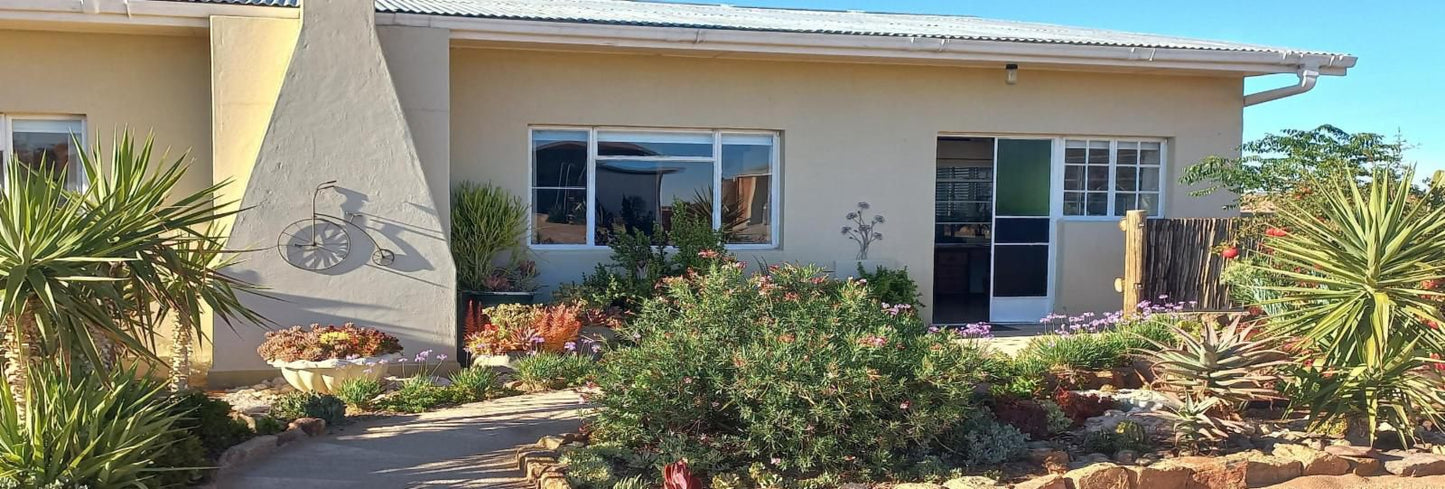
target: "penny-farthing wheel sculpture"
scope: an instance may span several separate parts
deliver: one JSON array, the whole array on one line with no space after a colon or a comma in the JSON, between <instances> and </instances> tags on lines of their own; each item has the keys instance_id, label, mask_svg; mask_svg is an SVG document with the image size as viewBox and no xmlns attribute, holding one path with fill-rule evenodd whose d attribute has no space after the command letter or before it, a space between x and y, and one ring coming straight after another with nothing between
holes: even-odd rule
<instances>
[{"instance_id":1,"label":"penny-farthing wheel sculpture","mask_svg":"<svg viewBox=\"0 0 1445 489\"><path fill-rule=\"evenodd\" d=\"M324 271L337 267L346 261L354 248L350 228L354 228L374 246L370 262L380 266L388 266L394 262L395 252L382 247L362 228L349 220L317 212L316 201L322 191L335 189L336 180L320 183L313 191L311 216L294 222L287 226L278 237L277 248L283 259L289 264L300 269L314 271Z\"/></svg>"}]
</instances>

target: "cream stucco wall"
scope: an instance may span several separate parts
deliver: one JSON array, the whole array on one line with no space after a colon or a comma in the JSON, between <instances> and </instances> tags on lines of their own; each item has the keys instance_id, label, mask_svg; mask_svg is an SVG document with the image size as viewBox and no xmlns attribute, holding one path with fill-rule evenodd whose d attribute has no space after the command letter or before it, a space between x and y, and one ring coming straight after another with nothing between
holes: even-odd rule
<instances>
[{"instance_id":1,"label":"cream stucco wall","mask_svg":"<svg viewBox=\"0 0 1445 489\"><path fill-rule=\"evenodd\" d=\"M452 51L452 180L490 180L527 195L528 125L577 125L759 129L782 132L782 237L778 251L738 251L740 258L752 262L804 261L825 264L853 258L854 244L837 234L844 213L862 199L889 219L871 257L907 266L921 285L924 298L931 297L933 196L936 139L941 133L1127 136L1169 138L1169 181L1176 181L1181 169L1207 155L1232 152L1241 141L1242 79L1227 77L1129 75L1024 70L1017 86L1005 85L1001 71L962 68L703 59L648 55L588 54L454 47ZM1122 266L1122 237L1112 220L1065 221L1060 224L1056 311L1117 310L1120 299L1112 285ZM607 261L607 249L578 251L536 251L548 285L577 280L597 262ZM1166 214L1171 217L1220 215L1220 200L1195 199L1176 185L1168 189Z\"/></svg>"},{"instance_id":2,"label":"cream stucco wall","mask_svg":"<svg viewBox=\"0 0 1445 489\"><path fill-rule=\"evenodd\" d=\"M427 172L421 159L444 160L446 153L430 148L424 155L415 144L407 113L445 112L445 98L430 97L426 80L444 79L445 64L426 64L426 51L444 53L447 45L432 31L388 31L394 52L420 57L396 61L400 70L423 69L442 70L434 74L394 76L373 23L374 14L370 2L305 2L295 46L261 142L242 203L249 209L236 217L231 246L261 248L230 271L265 287L270 299L246 298L247 305L281 326L354 322L396 335L407 352L452 353L455 343L454 271L432 185L445 178L445 172ZM262 337L255 329L238 329L238 335L217 335L211 376L220 385L276 374L254 352ZM317 211L332 216L350 240L350 246L329 241L321 249L277 246L291 222L306 219L296 236L303 235L311 215L313 188L333 179L336 188L317 193ZM279 250L298 258L307 250L349 250L333 268L312 268L284 260ZM445 136L436 137L437 130L424 128L425 142L445 145ZM380 262L373 259L378 247L394 252L394 261ZM405 107L398 93L408 94ZM435 122L436 115L421 122Z\"/></svg>"},{"instance_id":3,"label":"cream stucco wall","mask_svg":"<svg viewBox=\"0 0 1445 489\"><path fill-rule=\"evenodd\" d=\"M183 189L197 190L211 183L210 105L208 40L204 37L0 30L0 113L16 115L79 115L85 118L89 144L108 148L114 134L127 128L139 139L152 132L157 156L168 150L169 160L188 153L193 163L182 184Z\"/></svg>"}]
</instances>

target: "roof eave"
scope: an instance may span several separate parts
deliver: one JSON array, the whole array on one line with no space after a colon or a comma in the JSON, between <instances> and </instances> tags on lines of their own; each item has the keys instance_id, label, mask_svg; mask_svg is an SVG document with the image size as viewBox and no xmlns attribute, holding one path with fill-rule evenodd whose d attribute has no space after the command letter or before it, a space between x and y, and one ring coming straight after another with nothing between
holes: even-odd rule
<instances>
[{"instance_id":1,"label":"roof eave","mask_svg":"<svg viewBox=\"0 0 1445 489\"><path fill-rule=\"evenodd\" d=\"M611 50L663 51L704 55L813 57L847 61L946 64L1020 63L1034 68L1171 70L1226 73L1247 76L1295 72L1302 66L1317 65L1322 75L1344 75L1357 61L1352 55L1132 47L1033 42L964 40L923 37L882 36L735 30L560 22L397 13L377 13L377 24L444 28L450 30L452 39L482 44L511 44L559 48L593 47Z\"/></svg>"}]
</instances>

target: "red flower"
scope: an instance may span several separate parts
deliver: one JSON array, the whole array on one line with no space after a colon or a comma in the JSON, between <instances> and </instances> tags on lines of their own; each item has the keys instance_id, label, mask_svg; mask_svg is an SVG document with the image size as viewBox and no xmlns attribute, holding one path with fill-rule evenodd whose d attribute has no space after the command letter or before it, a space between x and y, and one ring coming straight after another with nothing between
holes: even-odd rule
<instances>
[{"instance_id":1,"label":"red flower","mask_svg":"<svg viewBox=\"0 0 1445 489\"><path fill-rule=\"evenodd\" d=\"M1284 229L1271 227L1266 231L1266 235L1272 237L1282 237L1287 236L1288 233Z\"/></svg>"},{"instance_id":2,"label":"red flower","mask_svg":"<svg viewBox=\"0 0 1445 489\"><path fill-rule=\"evenodd\" d=\"M664 467L664 489L702 489L703 486L699 478L691 474L690 470L687 464L684 460L680 460L672 464L669 464Z\"/></svg>"},{"instance_id":3,"label":"red flower","mask_svg":"<svg viewBox=\"0 0 1445 489\"><path fill-rule=\"evenodd\" d=\"M1427 290L1433 290L1439 287L1439 281L1434 279L1428 279L1420 282L1420 288Z\"/></svg>"},{"instance_id":4,"label":"red flower","mask_svg":"<svg viewBox=\"0 0 1445 489\"><path fill-rule=\"evenodd\" d=\"M1230 246L1223 249L1220 254L1225 260L1233 259L1239 256L1239 252L1238 247Z\"/></svg>"}]
</instances>

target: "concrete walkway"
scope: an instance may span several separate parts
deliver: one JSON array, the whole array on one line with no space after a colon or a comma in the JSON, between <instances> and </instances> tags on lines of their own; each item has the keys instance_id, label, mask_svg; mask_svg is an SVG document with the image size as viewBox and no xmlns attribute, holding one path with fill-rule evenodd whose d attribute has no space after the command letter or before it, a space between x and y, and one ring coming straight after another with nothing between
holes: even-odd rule
<instances>
[{"instance_id":1,"label":"concrete walkway","mask_svg":"<svg viewBox=\"0 0 1445 489\"><path fill-rule=\"evenodd\" d=\"M515 465L514 452L517 447L534 443L542 436L572 431L580 427L581 406L577 392L564 391L505 398L416 415L401 416L351 424L332 430L326 436L285 446L269 457L237 468L221 477L215 487L229 489L310 488L402 488L447 487L529 488Z\"/></svg>"}]
</instances>

